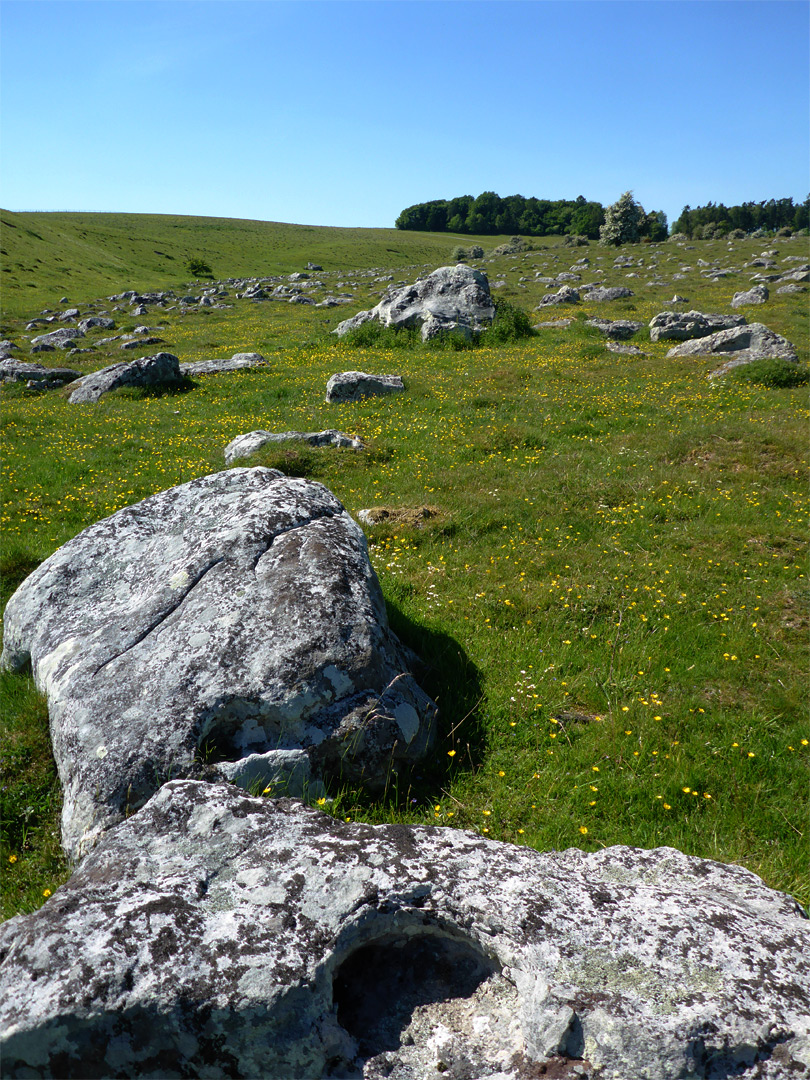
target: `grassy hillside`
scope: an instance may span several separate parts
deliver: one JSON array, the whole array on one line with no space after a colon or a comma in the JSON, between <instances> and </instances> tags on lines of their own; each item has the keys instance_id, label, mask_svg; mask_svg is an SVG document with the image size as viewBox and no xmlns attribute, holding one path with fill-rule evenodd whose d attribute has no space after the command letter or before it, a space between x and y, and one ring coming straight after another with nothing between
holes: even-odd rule
<instances>
[{"instance_id":1,"label":"grassy hillside","mask_svg":"<svg viewBox=\"0 0 810 1080\"><path fill-rule=\"evenodd\" d=\"M0 285L4 315L30 315L68 295L74 304L128 289L142 290L177 286L190 280L184 265L188 257L203 257L217 278L269 275L303 269L309 260L323 265L324 269L387 267L448 262L452 248L460 240L469 245L480 238L379 229L332 228L246 220L158 215L74 213L14 213L4 210L0 212ZM490 249L500 240L490 237L479 240Z\"/></svg>"},{"instance_id":2,"label":"grassy hillside","mask_svg":"<svg viewBox=\"0 0 810 1080\"><path fill-rule=\"evenodd\" d=\"M43 559L87 525L160 489L224 467L223 448L236 435L258 428L274 430L337 428L362 437L366 451L309 450L291 443L238 464L268 464L327 484L351 511L385 507L389 518L365 529L395 629L428 663L424 685L441 705L441 736L433 759L380 801L336 784L331 809L345 818L457 824L497 839L544 848L671 845L694 855L740 863L808 904L808 722L807 390L730 378L710 381L711 360L667 358L669 343L650 343L645 323L677 292L688 299L678 307L723 312L756 271L744 265L767 247L779 248L778 260L807 256L806 240L651 245L622 250L634 265L615 269L614 252L547 241L541 249L484 263L497 293L529 312L548 288L534 276L553 276L585 253L607 284L628 284L635 295L613 303L546 309L532 318L574 317L570 327L540 329L531 339L470 350L415 345L405 338L355 348L329 334L338 321L375 303L385 285L362 268L372 265L408 279L393 257L446 263L448 239L381 231L365 247L351 230L312 230L346 260L337 271L325 247L308 246L297 226L266 226L278 261L288 273L312 258L328 269L309 284L313 295L350 290L353 303L336 309L227 297L228 308L152 309L144 319L100 302L81 311L110 309L120 335L146 321L184 362L258 350L268 359L266 368L198 379L189 392L156 395L121 390L92 406L70 406L63 394L4 390L2 445L2 600ZM26 673L0 675L2 915L35 908L69 873L58 851L59 792L47 739L47 711ZM326 405L323 392L329 374L348 369L401 373L407 393L355 405ZM780 295L773 284L768 302L744 313L790 338L808 363L807 293ZM641 355L616 355L584 320L591 315L639 320ZM89 353L33 357L90 371L122 358L120 343L95 330L82 343ZM250 258L223 226L222 250L234 244L233 261L219 263L213 243L198 246L221 278L243 273ZM24 318L58 302L61 286L18 316L6 315L2 330L29 356ZM145 256L97 295L131 284L150 270ZM147 219L187 222L190 237L214 237L217 231L191 219ZM707 280L704 263L728 266L726 279ZM113 245L107 232L92 250L109 253ZM55 283L33 271L43 296ZM55 251L40 220L41 243Z\"/></svg>"}]
</instances>

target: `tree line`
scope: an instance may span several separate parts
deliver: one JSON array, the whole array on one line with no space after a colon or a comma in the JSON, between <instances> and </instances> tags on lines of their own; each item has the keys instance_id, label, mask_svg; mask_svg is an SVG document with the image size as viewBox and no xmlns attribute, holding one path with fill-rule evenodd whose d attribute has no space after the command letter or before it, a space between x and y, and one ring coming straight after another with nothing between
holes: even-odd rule
<instances>
[{"instance_id":1,"label":"tree line","mask_svg":"<svg viewBox=\"0 0 810 1080\"><path fill-rule=\"evenodd\" d=\"M512 195L503 198L488 190L476 197L470 195L415 204L402 211L396 219L395 228L412 231L447 232L458 234L542 236L574 234L597 240L606 221L606 208L599 202L586 200L581 194L574 200L549 200ZM725 235L735 229L748 233L761 229L772 233L784 227L796 231L809 227L810 200L809 196L803 203L794 203L792 198L744 203L738 206L727 207L722 203L693 208L687 205L672 227L673 233L682 233L691 238L711 238ZM639 204L637 239L664 240L669 233L666 215L661 211L646 212Z\"/></svg>"},{"instance_id":2,"label":"tree line","mask_svg":"<svg viewBox=\"0 0 810 1080\"><path fill-rule=\"evenodd\" d=\"M688 205L684 207L680 217L672 225L673 232L682 233L690 238L701 238L710 239L723 236L734 230L740 230L747 234L760 229L773 233L782 228L798 231L810 227L810 195L801 203L794 203L792 198L773 199L757 202L748 202L729 207L711 202L706 205L693 208Z\"/></svg>"}]
</instances>

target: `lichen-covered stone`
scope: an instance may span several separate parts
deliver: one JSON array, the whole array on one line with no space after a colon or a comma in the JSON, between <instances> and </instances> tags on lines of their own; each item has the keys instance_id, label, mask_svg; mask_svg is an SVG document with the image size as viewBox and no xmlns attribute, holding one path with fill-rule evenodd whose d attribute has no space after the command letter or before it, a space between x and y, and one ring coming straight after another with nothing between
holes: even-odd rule
<instances>
[{"instance_id":1,"label":"lichen-covered stone","mask_svg":"<svg viewBox=\"0 0 810 1080\"><path fill-rule=\"evenodd\" d=\"M18 589L5 608L3 665L18 669L30 660L36 686L47 695L53 747L64 794L62 825L64 847L75 860L83 856L105 829L142 804L166 780L179 775L243 777L251 784L282 782L285 762L279 751L305 751L310 773L299 758L290 759L292 790L300 792L302 776L314 782L328 771L373 786L384 784L389 770L409 765L427 752L434 734L435 707L410 674L417 660L389 630L382 593L368 558L365 536L337 499L322 485L263 468L226 470L159 493L89 527L46 560ZM251 757L250 768L230 764Z\"/></svg>"},{"instance_id":2,"label":"lichen-covered stone","mask_svg":"<svg viewBox=\"0 0 810 1080\"><path fill-rule=\"evenodd\" d=\"M70 403L93 403L98 401L103 394L122 387L151 387L176 384L182 381L178 358L170 353L161 352L150 356L144 356L132 361L113 364L87 375L76 381L75 385L69 396ZM125 344L128 346L139 347L149 343L149 338Z\"/></svg>"},{"instance_id":3,"label":"lichen-covered stone","mask_svg":"<svg viewBox=\"0 0 810 1080\"><path fill-rule=\"evenodd\" d=\"M69 881L38 911L0 926L0 1023L4 1077L282 1078L368 1077L524 1080L544 1076L608 1080L667 1080L738 1076L767 1080L807 1077L810 1063L810 924L797 904L743 869L690 857L672 849L614 847L590 854L575 849L545 854L445 828L346 823L292 801L251 798L230 786L178 780L165 785L140 812L109 833Z\"/></svg>"},{"instance_id":4,"label":"lichen-covered stone","mask_svg":"<svg viewBox=\"0 0 810 1080\"><path fill-rule=\"evenodd\" d=\"M660 312L649 323L651 341L668 340L682 341L706 337L714 333L747 324L745 317L740 315L706 314L694 310L686 312Z\"/></svg>"},{"instance_id":5,"label":"lichen-covered stone","mask_svg":"<svg viewBox=\"0 0 810 1080\"><path fill-rule=\"evenodd\" d=\"M734 367L762 358L778 358L797 363L797 356L794 346L785 338L759 323L752 323L721 331L683 343L670 349L666 358L697 356L715 356L719 358L728 357L728 362L714 374L722 374Z\"/></svg>"},{"instance_id":6,"label":"lichen-covered stone","mask_svg":"<svg viewBox=\"0 0 810 1080\"><path fill-rule=\"evenodd\" d=\"M326 399L327 403L337 403L356 402L366 397L381 396L404 391L404 384L401 376L390 374L377 375L358 371L348 371L332 375L327 382Z\"/></svg>"},{"instance_id":7,"label":"lichen-covered stone","mask_svg":"<svg viewBox=\"0 0 810 1080\"><path fill-rule=\"evenodd\" d=\"M315 447L332 446L340 448L363 449L364 445L360 439L345 434L334 429L328 429L318 432L309 432L291 431L276 433L260 430L253 431L236 437L224 448L225 463L230 464L235 460L247 457L268 444L295 441L303 442Z\"/></svg>"},{"instance_id":8,"label":"lichen-covered stone","mask_svg":"<svg viewBox=\"0 0 810 1080\"><path fill-rule=\"evenodd\" d=\"M262 354L254 352L237 353L228 359L219 359L186 363L180 364L180 373L185 376L194 376L210 374L226 373L265 365L265 359Z\"/></svg>"}]
</instances>

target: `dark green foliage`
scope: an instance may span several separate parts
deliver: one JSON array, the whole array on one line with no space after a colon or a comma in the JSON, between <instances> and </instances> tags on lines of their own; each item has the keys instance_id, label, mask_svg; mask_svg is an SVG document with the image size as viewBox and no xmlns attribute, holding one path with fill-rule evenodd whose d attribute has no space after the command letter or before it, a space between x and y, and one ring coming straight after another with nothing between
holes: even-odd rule
<instances>
[{"instance_id":1,"label":"dark green foliage","mask_svg":"<svg viewBox=\"0 0 810 1080\"><path fill-rule=\"evenodd\" d=\"M372 319L350 330L340 339L341 343L357 348L400 348L411 349L417 347L421 342L419 332L415 329L403 327L393 327L385 326L376 319Z\"/></svg>"},{"instance_id":2,"label":"dark green foliage","mask_svg":"<svg viewBox=\"0 0 810 1080\"><path fill-rule=\"evenodd\" d=\"M532 236L578 234L594 239L598 238L600 226L604 223L604 209L600 203L587 201L582 195L575 200L543 200L515 195L502 198L493 192L484 192L476 198L464 196L449 200L436 200L411 206L401 212L395 223L397 229L428 232L444 231L482 235L502 235L516 233Z\"/></svg>"},{"instance_id":3,"label":"dark green foliage","mask_svg":"<svg viewBox=\"0 0 810 1080\"><path fill-rule=\"evenodd\" d=\"M810 371L807 365L795 363L778 358L764 358L738 367L732 370L731 374L737 379L771 388L793 388L807 384Z\"/></svg>"},{"instance_id":4,"label":"dark green foliage","mask_svg":"<svg viewBox=\"0 0 810 1080\"><path fill-rule=\"evenodd\" d=\"M794 203L792 198L772 199L726 207L723 203L715 204L711 202L703 206L692 208L688 205L684 207L680 217L673 225L673 232L681 232L692 238L710 239L724 235L731 230L740 230L745 235L762 228L767 233L772 233L784 227L796 230L807 227L810 220L810 195L801 203Z\"/></svg>"},{"instance_id":5,"label":"dark green foliage","mask_svg":"<svg viewBox=\"0 0 810 1080\"><path fill-rule=\"evenodd\" d=\"M211 268L202 258L196 257L190 257L185 264L186 268L193 276L198 278L203 277L213 277L213 272Z\"/></svg>"},{"instance_id":6,"label":"dark green foliage","mask_svg":"<svg viewBox=\"0 0 810 1080\"><path fill-rule=\"evenodd\" d=\"M495 317L491 326L486 332L485 339L486 344L504 344L535 336L535 332L526 312L510 303L506 299L499 298L494 301L495 307Z\"/></svg>"}]
</instances>

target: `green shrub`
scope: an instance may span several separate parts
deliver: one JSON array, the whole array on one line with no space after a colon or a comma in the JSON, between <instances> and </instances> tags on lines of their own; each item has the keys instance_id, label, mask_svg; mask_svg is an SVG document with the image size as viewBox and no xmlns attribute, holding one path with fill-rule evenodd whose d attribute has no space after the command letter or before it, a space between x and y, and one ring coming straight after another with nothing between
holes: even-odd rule
<instances>
[{"instance_id":1,"label":"green shrub","mask_svg":"<svg viewBox=\"0 0 810 1080\"><path fill-rule=\"evenodd\" d=\"M413 328L385 326L374 318L350 330L339 341L357 348L413 348L418 346L421 342L419 331Z\"/></svg>"},{"instance_id":2,"label":"green shrub","mask_svg":"<svg viewBox=\"0 0 810 1080\"><path fill-rule=\"evenodd\" d=\"M806 385L810 374L810 368L806 365L788 361L780 358L764 358L732 369L731 374L738 379L754 384L761 385L771 388L790 388Z\"/></svg>"},{"instance_id":3,"label":"green shrub","mask_svg":"<svg viewBox=\"0 0 810 1080\"><path fill-rule=\"evenodd\" d=\"M505 299L499 298L494 300L495 314L491 327L486 331L485 340L487 344L501 344L535 336L535 332L532 326L528 315L521 309L513 305Z\"/></svg>"},{"instance_id":4,"label":"green shrub","mask_svg":"<svg viewBox=\"0 0 810 1080\"><path fill-rule=\"evenodd\" d=\"M211 268L202 258L196 257L191 257L186 260L185 266L189 273L198 278L203 277L213 277L213 272Z\"/></svg>"},{"instance_id":5,"label":"green shrub","mask_svg":"<svg viewBox=\"0 0 810 1080\"><path fill-rule=\"evenodd\" d=\"M464 261L468 258L468 254L465 248L461 245L457 245L452 249L451 256L451 261L455 263Z\"/></svg>"},{"instance_id":6,"label":"green shrub","mask_svg":"<svg viewBox=\"0 0 810 1080\"><path fill-rule=\"evenodd\" d=\"M482 259L484 256L484 249L479 245L473 245L469 250L468 257L471 259Z\"/></svg>"}]
</instances>

